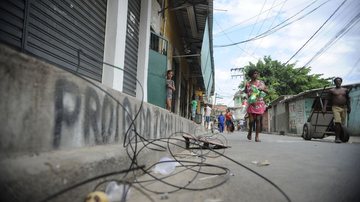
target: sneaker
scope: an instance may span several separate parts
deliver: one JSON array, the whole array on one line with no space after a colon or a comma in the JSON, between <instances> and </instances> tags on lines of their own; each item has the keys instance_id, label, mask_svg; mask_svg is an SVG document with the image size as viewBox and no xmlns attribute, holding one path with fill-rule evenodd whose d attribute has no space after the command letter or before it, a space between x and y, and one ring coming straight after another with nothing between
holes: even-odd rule
<instances>
[{"instance_id":1,"label":"sneaker","mask_svg":"<svg viewBox=\"0 0 360 202\"><path fill-rule=\"evenodd\" d=\"M339 139L335 139L335 143L340 143L343 142Z\"/></svg>"}]
</instances>

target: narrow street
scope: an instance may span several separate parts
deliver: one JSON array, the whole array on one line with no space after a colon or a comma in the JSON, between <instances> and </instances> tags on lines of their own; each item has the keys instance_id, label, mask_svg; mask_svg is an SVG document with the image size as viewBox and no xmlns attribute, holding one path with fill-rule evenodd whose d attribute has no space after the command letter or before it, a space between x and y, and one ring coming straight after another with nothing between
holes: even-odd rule
<instances>
[{"instance_id":1,"label":"narrow street","mask_svg":"<svg viewBox=\"0 0 360 202\"><path fill-rule=\"evenodd\" d=\"M203 202L274 201L317 202L360 201L360 55L360 1L336 0L332 1L196 0L109 0L74 1L1 0L0 8L0 202L113 202L126 201ZM244 126L261 128L260 140L248 140L246 130L232 133L211 133L208 128L222 127L224 123L229 130ZM337 134L344 143L334 144L334 136L315 140L323 134ZM343 125L343 135L338 134Z\"/></svg>"},{"instance_id":2,"label":"narrow street","mask_svg":"<svg viewBox=\"0 0 360 202\"><path fill-rule=\"evenodd\" d=\"M201 168L192 167L193 171L177 172L182 168L177 167L175 171L176 175L163 180L178 187L184 186L188 189L206 189L202 191L181 190L171 193L175 189L157 181L146 184L142 183L143 187L154 191L170 193L166 195L147 192L156 201L204 201L208 202L223 201L312 201L360 201L360 195L358 191L360 184L360 178L358 173L360 169L360 142L358 137L350 139L349 143L333 144L334 137L309 141L305 141L300 137L260 134L261 142L250 141L246 139L246 132L236 132L231 134L224 134L230 146L223 154L227 157L207 158L205 163L229 168L229 172L225 175L219 175L205 176L194 171L211 172L222 172L213 167L209 168L205 167ZM146 197L133 189L128 198L129 201L147 201ZM177 158L178 160L195 161L200 161L198 157ZM218 184L222 184L212 189L207 188ZM139 181L152 178L145 176ZM189 150L183 152L189 155ZM159 177L164 176L153 174ZM221 152L221 148L216 151ZM228 159L236 161L236 163Z\"/></svg>"}]
</instances>

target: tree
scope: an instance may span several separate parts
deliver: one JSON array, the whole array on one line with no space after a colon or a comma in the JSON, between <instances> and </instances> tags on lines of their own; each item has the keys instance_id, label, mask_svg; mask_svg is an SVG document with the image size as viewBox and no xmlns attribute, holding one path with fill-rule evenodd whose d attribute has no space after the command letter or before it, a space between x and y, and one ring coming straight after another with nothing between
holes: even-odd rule
<instances>
[{"instance_id":1,"label":"tree","mask_svg":"<svg viewBox=\"0 0 360 202\"><path fill-rule=\"evenodd\" d=\"M304 91L317 88L321 88L332 83L326 79L321 78L322 74L309 74L311 70L311 67L307 67L295 68L295 64L285 64L280 62L276 60L274 61L268 56L264 56L263 60L258 60L257 64L249 63L249 65L245 66L244 69L246 80L250 80L247 74L248 74L249 70L255 68L259 71L261 78L269 88L269 94L265 98L266 103L270 103L270 101L274 100L282 95L295 95ZM240 90L244 88L244 82L239 86Z\"/></svg>"}]
</instances>

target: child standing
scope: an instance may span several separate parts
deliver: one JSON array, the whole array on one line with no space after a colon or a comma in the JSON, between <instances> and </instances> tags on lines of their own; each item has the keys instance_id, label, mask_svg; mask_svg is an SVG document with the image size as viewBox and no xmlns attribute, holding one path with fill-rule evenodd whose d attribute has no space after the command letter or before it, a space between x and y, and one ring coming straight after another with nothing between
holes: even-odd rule
<instances>
[{"instance_id":1,"label":"child standing","mask_svg":"<svg viewBox=\"0 0 360 202\"><path fill-rule=\"evenodd\" d=\"M176 90L174 82L172 79L173 75L173 71L172 70L168 70L167 73L166 90L167 88L166 95L166 109L170 111L171 111L172 99L173 92Z\"/></svg>"}]
</instances>

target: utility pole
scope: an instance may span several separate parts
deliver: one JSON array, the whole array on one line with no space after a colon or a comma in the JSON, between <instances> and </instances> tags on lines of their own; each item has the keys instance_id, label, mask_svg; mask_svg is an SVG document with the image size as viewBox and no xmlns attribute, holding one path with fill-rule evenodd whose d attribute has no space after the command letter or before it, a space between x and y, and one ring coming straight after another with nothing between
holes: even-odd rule
<instances>
[{"instance_id":1,"label":"utility pole","mask_svg":"<svg viewBox=\"0 0 360 202\"><path fill-rule=\"evenodd\" d=\"M217 98L222 99L224 98L222 97L220 97L218 93L215 93L214 105L213 108L216 107L216 102ZM218 108L215 109L217 110L214 110L216 114L218 113L217 109L218 111Z\"/></svg>"},{"instance_id":2,"label":"utility pole","mask_svg":"<svg viewBox=\"0 0 360 202\"><path fill-rule=\"evenodd\" d=\"M230 70L232 74L231 77L234 78L240 77L241 78L242 76L243 80L243 83L245 83L245 76L244 67L241 67L237 68L231 68Z\"/></svg>"},{"instance_id":3,"label":"utility pole","mask_svg":"<svg viewBox=\"0 0 360 202\"><path fill-rule=\"evenodd\" d=\"M231 73L233 72L235 73L231 75L232 78L243 77L244 77L244 68L242 67L238 68L232 68L230 69Z\"/></svg>"},{"instance_id":4,"label":"utility pole","mask_svg":"<svg viewBox=\"0 0 360 202\"><path fill-rule=\"evenodd\" d=\"M217 95L220 95L217 93L215 93L215 98L214 105L216 105L216 100L217 98L222 99L224 98Z\"/></svg>"}]
</instances>

